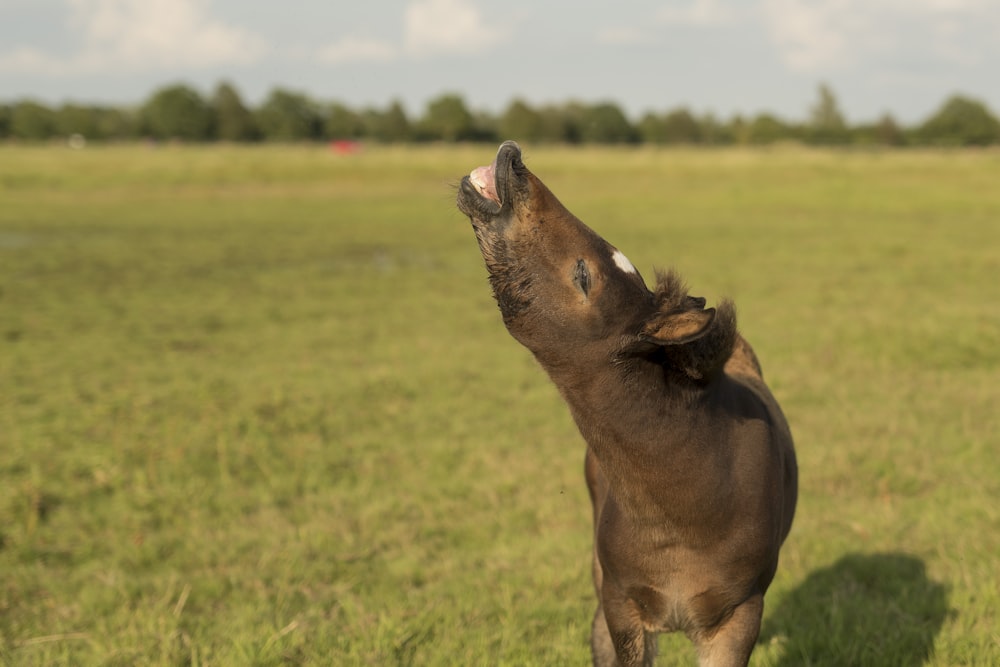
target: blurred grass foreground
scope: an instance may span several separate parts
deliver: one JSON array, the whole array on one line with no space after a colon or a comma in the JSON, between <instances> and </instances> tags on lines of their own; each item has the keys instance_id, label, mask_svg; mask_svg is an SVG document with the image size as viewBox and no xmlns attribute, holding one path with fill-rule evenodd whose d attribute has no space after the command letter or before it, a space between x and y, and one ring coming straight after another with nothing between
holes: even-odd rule
<instances>
[{"instance_id":1,"label":"blurred grass foreground","mask_svg":"<svg viewBox=\"0 0 1000 667\"><path fill-rule=\"evenodd\" d=\"M453 207L459 176L493 159L491 146L378 148L342 156L318 147L7 147L0 151L0 662L17 665L586 665L594 597L589 579L590 513L582 476L583 445L553 387L502 327L468 223ZM754 665L985 665L1000 662L1000 459L997 455L1000 351L1000 152L901 151L575 149L525 146L525 159L570 209L626 253L649 280L654 266L675 265L708 301L731 295L796 436L801 470L801 505L769 598ZM664 637L658 665L694 664L683 637Z\"/></svg>"}]
</instances>

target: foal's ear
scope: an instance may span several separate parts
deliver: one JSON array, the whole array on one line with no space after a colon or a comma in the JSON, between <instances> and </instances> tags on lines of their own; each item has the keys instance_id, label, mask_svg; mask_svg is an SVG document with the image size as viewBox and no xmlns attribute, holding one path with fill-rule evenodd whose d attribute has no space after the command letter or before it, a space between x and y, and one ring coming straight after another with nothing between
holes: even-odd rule
<instances>
[{"instance_id":1,"label":"foal's ear","mask_svg":"<svg viewBox=\"0 0 1000 667\"><path fill-rule=\"evenodd\" d=\"M663 313L659 312L653 315L643 327L639 335L641 341L659 346L678 345L687 343L699 339L707 332L715 318L716 312L715 308L704 309L698 308ZM704 299L698 299L703 306Z\"/></svg>"}]
</instances>

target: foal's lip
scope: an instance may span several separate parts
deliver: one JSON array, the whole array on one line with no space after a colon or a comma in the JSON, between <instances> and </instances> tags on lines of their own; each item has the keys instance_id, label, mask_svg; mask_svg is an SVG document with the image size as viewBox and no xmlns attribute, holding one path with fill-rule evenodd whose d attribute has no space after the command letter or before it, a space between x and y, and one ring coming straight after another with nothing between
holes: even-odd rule
<instances>
[{"instance_id":1,"label":"foal's lip","mask_svg":"<svg viewBox=\"0 0 1000 667\"><path fill-rule=\"evenodd\" d=\"M484 166L478 167L471 172L469 176L469 180L478 193L485 198L495 202L501 204L500 198L497 192L496 181L496 160L488 166Z\"/></svg>"}]
</instances>

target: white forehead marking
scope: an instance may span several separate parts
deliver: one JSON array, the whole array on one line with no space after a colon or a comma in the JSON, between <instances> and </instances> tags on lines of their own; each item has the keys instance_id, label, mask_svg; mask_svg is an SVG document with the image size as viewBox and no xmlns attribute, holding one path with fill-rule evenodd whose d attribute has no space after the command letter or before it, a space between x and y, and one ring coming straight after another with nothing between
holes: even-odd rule
<instances>
[{"instance_id":1,"label":"white forehead marking","mask_svg":"<svg viewBox=\"0 0 1000 667\"><path fill-rule=\"evenodd\" d=\"M612 255L615 264L624 272L629 273L636 274L637 270L627 257L619 250L615 249Z\"/></svg>"}]
</instances>

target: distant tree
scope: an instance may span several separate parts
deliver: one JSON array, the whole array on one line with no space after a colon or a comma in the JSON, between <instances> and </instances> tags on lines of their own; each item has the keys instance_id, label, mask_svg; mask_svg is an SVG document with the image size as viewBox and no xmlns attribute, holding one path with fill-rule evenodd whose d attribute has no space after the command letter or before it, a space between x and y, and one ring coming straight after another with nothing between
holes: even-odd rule
<instances>
[{"instance_id":1,"label":"distant tree","mask_svg":"<svg viewBox=\"0 0 1000 667\"><path fill-rule=\"evenodd\" d=\"M630 143L637 140L637 133L619 107L612 102L603 102L584 107L581 120L581 137L584 142L609 144L620 143Z\"/></svg>"},{"instance_id":2,"label":"distant tree","mask_svg":"<svg viewBox=\"0 0 1000 667\"><path fill-rule=\"evenodd\" d=\"M901 146L906 143L906 139L904 131L898 124L891 114L886 113L880 118L875 127L876 132L875 135L878 143L887 146Z\"/></svg>"},{"instance_id":3,"label":"distant tree","mask_svg":"<svg viewBox=\"0 0 1000 667\"><path fill-rule=\"evenodd\" d=\"M369 110L364 114L364 119L367 135L378 141L386 143L393 143L405 141L411 138L411 125L402 103L394 100L385 111Z\"/></svg>"},{"instance_id":4,"label":"distant tree","mask_svg":"<svg viewBox=\"0 0 1000 667\"><path fill-rule=\"evenodd\" d=\"M541 141L557 143L579 144L582 140L583 104L571 102L563 105L550 105L543 107L538 110L541 123Z\"/></svg>"},{"instance_id":5,"label":"distant tree","mask_svg":"<svg viewBox=\"0 0 1000 667\"><path fill-rule=\"evenodd\" d=\"M139 114L134 110L115 108L100 108L97 115L98 136L104 139L117 140L135 139L141 136L140 131L141 127Z\"/></svg>"},{"instance_id":6,"label":"distant tree","mask_svg":"<svg viewBox=\"0 0 1000 667\"><path fill-rule=\"evenodd\" d=\"M849 129L854 143L861 144L887 146L901 146L907 143L906 133L889 113L882 116L876 123L859 125Z\"/></svg>"},{"instance_id":7,"label":"distant tree","mask_svg":"<svg viewBox=\"0 0 1000 667\"><path fill-rule=\"evenodd\" d=\"M360 139L366 134L366 128L363 117L358 113L339 103L332 103L329 108L324 119L324 136L329 139Z\"/></svg>"},{"instance_id":8,"label":"distant tree","mask_svg":"<svg viewBox=\"0 0 1000 667\"><path fill-rule=\"evenodd\" d=\"M142 108L142 117L143 127L152 137L160 139L178 139L190 141L204 141L213 138L214 115L209 105L195 89L182 84L177 84L162 88L155 92Z\"/></svg>"},{"instance_id":9,"label":"distant tree","mask_svg":"<svg viewBox=\"0 0 1000 667\"><path fill-rule=\"evenodd\" d=\"M652 144L664 144L668 142L667 136L663 121L663 117L653 112L646 112L638 121L635 128L641 142Z\"/></svg>"},{"instance_id":10,"label":"distant tree","mask_svg":"<svg viewBox=\"0 0 1000 667\"><path fill-rule=\"evenodd\" d=\"M431 140L441 140L449 142L465 141L474 138L476 134L476 127L475 120L472 114L467 108L462 98L455 94L445 94L429 102L426 112L420 123L420 133L423 138Z\"/></svg>"},{"instance_id":11,"label":"distant tree","mask_svg":"<svg viewBox=\"0 0 1000 667\"><path fill-rule=\"evenodd\" d=\"M10 106L5 104L0 104L0 138L5 138L10 136L10 129L12 110Z\"/></svg>"},{"instance_id":12,"label":"distant tree","mask_svg":"<svg viewBox=\"0 0 1000 667\"><path fill-rule=\"evenodd\" d=\"M56 134L63 136L78 134L88 139L104 139L100 126L101 108L68 103L59 108L55 113L55 126Z\"/></svg>"},{"instance_id":13,"label":"distant tree","mask_svg":"<svg viewBox=\"0 0 1000 667\"><path fill-rule=\"evenodd\" d=\"M249 109L245 106L237 90L227 82L220 82L215 90L211 99L211 107L215 116L215 135L219 140L236 142L257 140L261 135L253 115Z\"/></svg>"},{"instance_id":14,"label":"distant tree","mask_svg":"<svg viewBox=\"0 0 1000 667\"><path fill-rule=\"evenodd\" d=\"M265 139L276 141L298 141L319 139L322 134L322 118L317 106L304 95L277 88L275 88L257 111L255 119Z\"/></svg>"},{"instance_id":15,"label":"distant tree","mask_svg":"<svg viewBox=\"0 0 1000 667\"><path fill-rule=\"evenodd\" d=\"M54 136L56 129L55 114L51 109L37 102L29 100L24 100L15 104L11 110L10 123L10 135L16 138L35 141L45 140Z\"/></svg>"},{"instance_id":16,"label":"distant tree","mask_svg":"<svg viewBox=\"0 0 1000 667\"><path fill-rule=\"evenodd\" d=\"M702 142L702 129L698 121L687 109L679 108L669 112L662 116L650 113L643 117L637 127L638 134L643 141L664 144L693 144Z\"/></svg>"},{"instance_id":17,"label":"distant tree","mask_svg":"<svg viewBox=\"0 0 1000 667\"><path fill-rule=\"evenodd\" d=\"M821 144L843 144L848 142L849 134L845 120L839 109L834 93L826 84L820 84L819 89L819 98L815 106L811 109L809 122L807 127L806 138L810 143Z\"/></svg>"},{"instance_id":18,"label":"distant tree","mask_svg":"<svg viewBox=\"0 0 1000 667\"><path fill-rule=\"evenodd\" d=\"M956 95L950 98L937 112L918 128L917 135L924 142L937 145L956 146L988 145L1000 141L1000 124L984 104L979 101Z\"/></svg>"},{"instance_id":19,"label":"distant tree","mask_svg":"<svg viewBox=\"0 0 1000 667\"><path fill-rule=\"evenodd\" d=\"M715 117L713 113L705 113L698 121L699 126L703 143L711 145L722 145L733 144L736 140L732 126L722 122Z\"/></svg>"},{"instance_id":20,"label":"distant tree","mask_svg":"<svg viewBox=\"0 0 1000 667\"><path fill-rule=\"evenodd\" d=\"M764 145L795 138L795 134L792 128L772 114L762 113L755 117L745 129L745 141L751 144Z\"/></svg>"},{"instance_id":21,"label":"distant tree","mask_svg":"<svg viewBox=\"0 0 1000 667\"><path fill-rule=\"evenodd\" d=\"M499 118L493 114L486 111L478 111L473 113L473 130L469 139L472 141L494 143L500 138L499 129Z\"/></svg>"},{"instance_id":22,"label":"distant tree","mask_svg":"<svg viewBox=\"0 0 1000 667\"><path fill-rule=\"evenodd\" d=\"M749 122L740 114L735 114L730 120L727 125L728 132L733 136L735 143L742 144L746 144L750 143L749 130Z\"/></svg>"},{"instance_id":23,"label":"distant tree","mask_svg":"<svg viewBox=\"0 0 1000 667\"><path fill-rule=\"evenodd\" d=\"M367 107L355 113L356 114L361 126L359 139L371 140L388 143L377 135L385 112L373 107Z\"/></svg>"},{"instance_id":24,"label":"distant tree","mask_svg":"<svg viewBox=\"0 0 1000 667\"><path fill-rule=\"evenodd\" d=\"M689 144L700 143L703 139L703 132L696 118L686 108L678 108L668 113L663 120L668 138L673 143L682 143Z\"/></svg>"},{"instance_id":25,"label":"distant tree","mask_svg":"<svg viewBox=\"0 0 1000 667\"><path fill-rule=\"evenodd\" d=\"M499 133L505 138L531 142L556 141L561 139L546 136L543 117L541 113L531 107L523 100L514 99L499 119Z\"/></svg>"}]
</instances>

